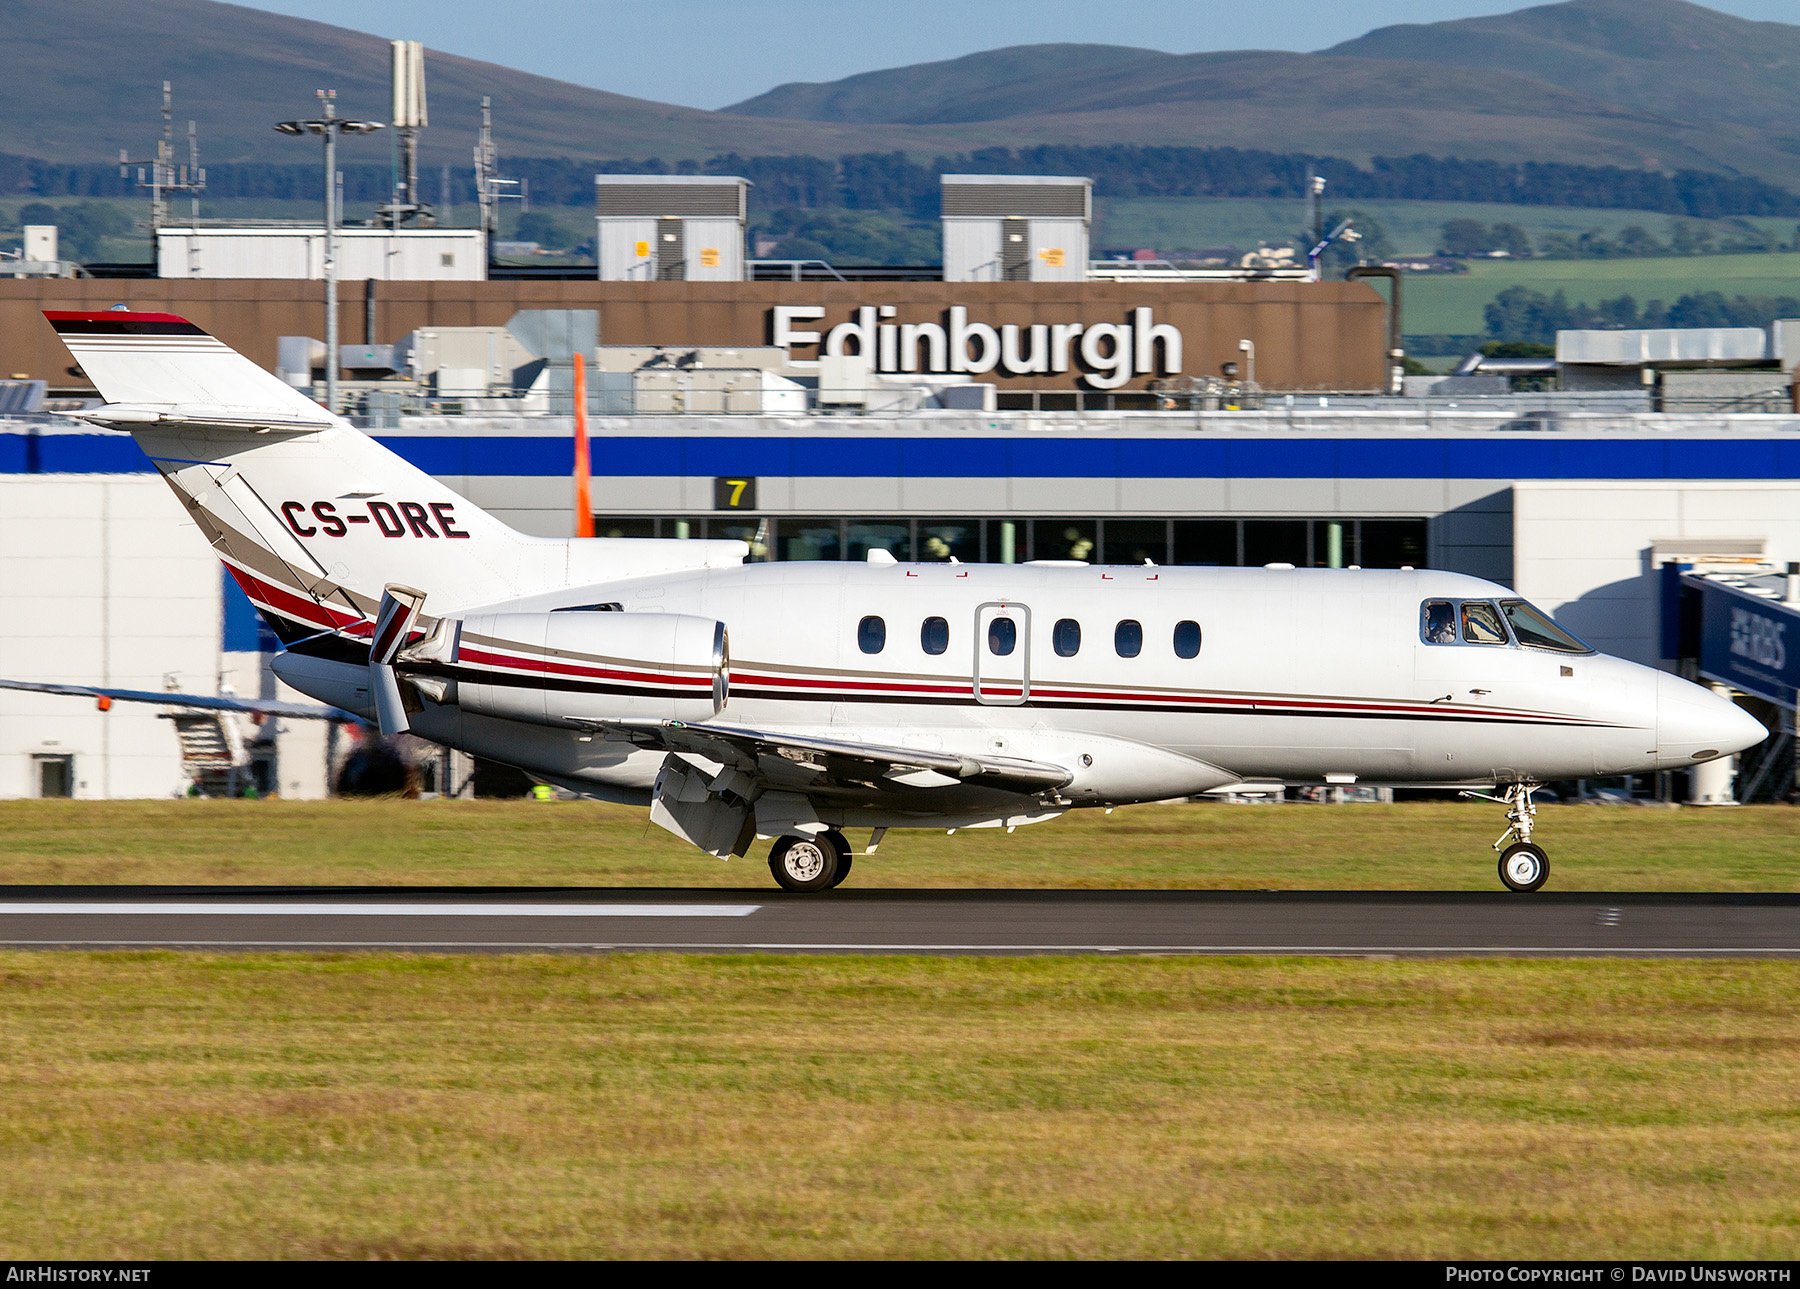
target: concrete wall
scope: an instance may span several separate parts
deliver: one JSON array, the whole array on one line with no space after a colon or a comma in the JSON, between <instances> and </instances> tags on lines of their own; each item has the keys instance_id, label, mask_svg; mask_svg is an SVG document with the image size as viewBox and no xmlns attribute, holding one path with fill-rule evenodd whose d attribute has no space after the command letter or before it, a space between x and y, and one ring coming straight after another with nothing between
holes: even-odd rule
<instances>
[{"instance_id":1,"label":"concrete wall","mask_svg":"<svg viewBox=\"0 0 1800 1289\"><path fill-rule=\"evenodd\" d=\"M1651 557L1652 545L1680 538L1702 542L1708 537L1763 538L1767 555L1778 560L1800 559L1800 481L1527 481L1513 486L1514 524L1512 541L1516 588L1602 651L1653 665L1659 660L1659 592Z\"/></svg>"},{"instance_id":2,"label":"concrete wall","mask_svg":"<svg viewBox=\"0 0 1800 1289\"><path fill-rule=\"evenodd\" d=\"M226 681L241 695L310 701L274 681L264 654L222 652L221 568L211 549L157 475L0 475L0 678L158 691L170 688L211 695ZM76 798L172 797L186 790L175 733L156 705L120 702L103 714L87 699L0 690L0 799L38 796L37 758L72 756ZM281 792L302 797L324 795L324 724L286 721L279 745Z\"/></svg>"}]
</instances>

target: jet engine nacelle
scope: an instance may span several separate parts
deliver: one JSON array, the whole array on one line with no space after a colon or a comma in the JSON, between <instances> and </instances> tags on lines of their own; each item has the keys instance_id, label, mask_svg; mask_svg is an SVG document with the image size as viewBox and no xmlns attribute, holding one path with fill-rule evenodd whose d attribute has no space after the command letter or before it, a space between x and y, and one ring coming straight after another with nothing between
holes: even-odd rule
<instances>
[{"instance_id":1,"label":"jet engine nacelle","mask_svg":"<svg viewBox=\"0 0 1800 1289\"><path fill-rule=\"evenodd\" d=\"M478 613L463 619L456 646L456 702L467 712L515 720L561 724L573 719L651 719L706 720L717 714L727 702L729 677L726 626L720 621L695 616L578 610L541 613Z\"/></svg>"}]
</instances>

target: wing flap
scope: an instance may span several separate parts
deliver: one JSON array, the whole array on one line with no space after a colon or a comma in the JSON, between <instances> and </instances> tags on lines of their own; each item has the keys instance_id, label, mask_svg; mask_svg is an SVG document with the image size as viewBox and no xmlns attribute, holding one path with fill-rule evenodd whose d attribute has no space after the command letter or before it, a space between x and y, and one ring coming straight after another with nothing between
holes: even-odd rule
<instances>
[{"instance_id":1,"label":"wing flap","mask_svg":"<svg viewBox=\"0 0 1800 1289\"><path fill-rule=\"evenodd\" d=\"M591 723L605 737L667 752L699 757L768 781L803 783L809 777L874 785L881 780L915 789L970 784L1027 793L1055 790L1069 784L1073 775L1062 766L1016 758L960 755L745 728L669 721L611 721Z\"/></svg>"}]
</instances>

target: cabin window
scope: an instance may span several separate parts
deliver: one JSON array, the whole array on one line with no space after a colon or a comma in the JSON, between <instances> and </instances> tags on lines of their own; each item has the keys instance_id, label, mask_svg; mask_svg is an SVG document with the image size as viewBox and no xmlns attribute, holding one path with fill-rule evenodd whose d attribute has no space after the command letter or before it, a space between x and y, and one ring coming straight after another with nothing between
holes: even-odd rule
<instances>
[{"instance_id":1,"label":"cabin window","mask_svg":"<svg viewBox=\"0 0 1800 1289\"><path fill-rule=\"evenodd\" d=\"M1119 622L1115 629L1115 650L1120 657L1127 658L1137 657L1141 652L1143 643L1143 631L1141 623L1135 620L1126 619Z\"/></svg>"},{"instance_id":2,"label":"cabin window","mask_svg":"<svg viewBox=\"0 0 1800 1289\"><path fill-rule=\"evenodd\" d=\"M1184 620L1176 624L1173 635L1173 647L1177 656L1184 659L1191 659L1197 656L1201 648L1202 634L1198 623L1191 620Z\"/></svg>"},{"instance_id":3,"label":"cabin window","mask_svg":"<svg viewBox=\"0 0 1800 1289\"><path fill-rule=\"evenodd\" d=\"M879 654L885 646L885 622L880 616L867 616L861 619L858 628L858 643L861 651L867 654Z\"/></svg>"},{"instance_id":4,"label":"cabin window","mask_svg":"<svg viewBox=\"0 0 1800 1289\"><path fill-rule=\"evenodd\" d=\"M1423 607L1421 634L1425 642L1435 644L1454 644L1457 638L1455 610L1451 602L1443 600L1427 601Z\"/></svg>"},{"instance_id":5,"label":"cabin window","mask_svg":"<svg viewBox=\"0 0 1800 1289\"><path fill-rule=\"evenodd\" d=\"M924 619L921 628L921 647L927 655L940 655L946 652L949 640L949 628L946 618L934 616Z\"/></svg>"},{"instance_id":6,"label":"cabin window","mask_svg":"<svg viewBox=\"0 0 1800 1289\"><path fill-rule=\"evenodd\" d=\"M1521 600L1508 600L1500 603L1519 645L1562 652L1587 654L1595 651L1557 624L1541 611Z\"/></svg>"},{"instance_id":7,"label":"cabin window","mask_svg":"<svg viewBox=\"0 0 1800 1289\"><path fill-rule=\"evenodd\" d=\"M1062 657L1074 657L1079 651L1081 640L1081 628L1079 622L1073 619L1061 619L1054 624L1052 641L1055 653Z\"/></svg>"},{"instance_id":8,"label":"cabin window","mask_svg":"<svg viewBox=\"0 0 1800 1289\"><path fill-rule=\"evenodd\" d=\"M1504 645L1509 643L1509 638L1494 604L1480 601L1464 602L1462 609L1463 636L1465 643L1491 645Z\"/></svg>"},{"instance_id":9,"label":"cabin window","mask_svg":"<svg viewBox=\"0 0 1800 1289\"><path fill-rule=\"evenodd\" d=\"M1013 619L1006 617L996 617L990 621L987 635L990 652L997 656L1007 656L1013 652L1017 643L1017 627Z\"/></svg>"}]
</instances>

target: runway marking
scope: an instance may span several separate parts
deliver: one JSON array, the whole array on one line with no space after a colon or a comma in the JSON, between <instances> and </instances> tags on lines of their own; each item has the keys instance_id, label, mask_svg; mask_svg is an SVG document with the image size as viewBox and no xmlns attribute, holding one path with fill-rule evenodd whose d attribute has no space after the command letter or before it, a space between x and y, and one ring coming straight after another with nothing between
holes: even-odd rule
<instances>
[{"instance_id":1,"label":"runway marking","mask_svg":"<svg viewBox=\"0 0 1800 1289\"><path fill-rule=\"evenodd\" d=\"M354 903L261 901L257 902L40 902L0 902L0 916L107 916L130 915L211 916L499 917L630 918L727 918L748 916L762 907L754 904L510 903Z\"/></svg>"}]
</instances>

